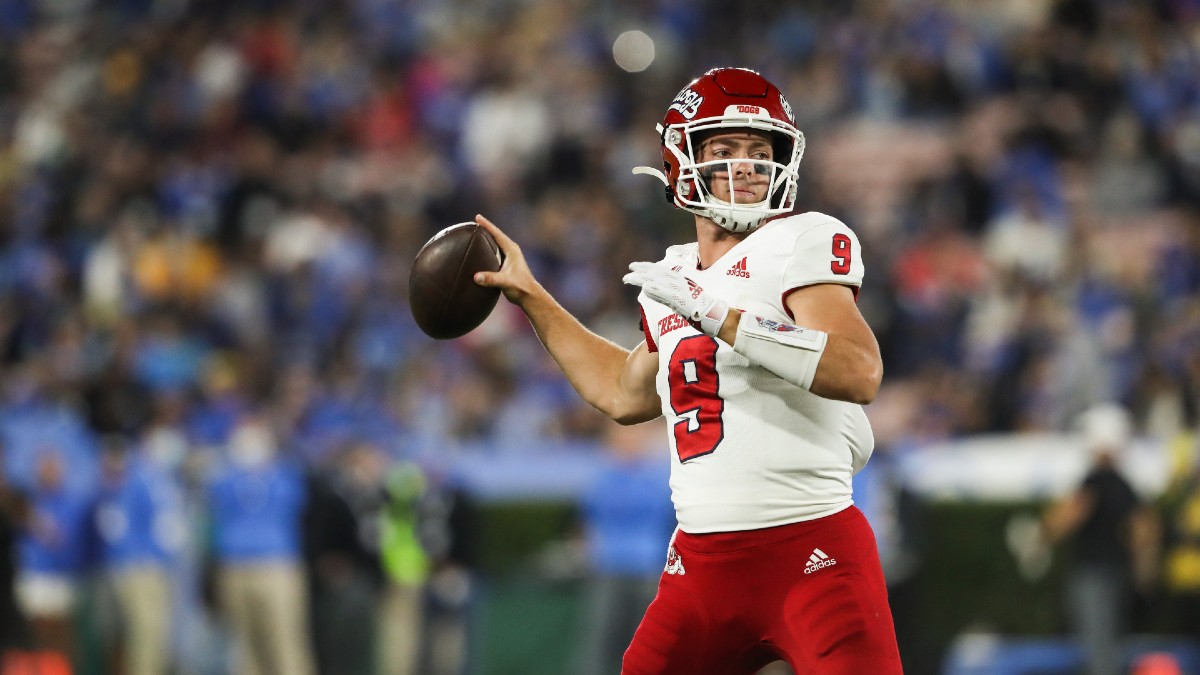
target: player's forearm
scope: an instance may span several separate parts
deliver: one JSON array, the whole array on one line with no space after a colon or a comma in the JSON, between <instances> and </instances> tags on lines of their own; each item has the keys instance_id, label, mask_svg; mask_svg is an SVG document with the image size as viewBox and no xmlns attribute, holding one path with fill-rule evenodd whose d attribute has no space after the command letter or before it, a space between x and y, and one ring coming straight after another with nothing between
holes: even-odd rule
<instances>
[{"instance_id":1,"label":"player's forearm","mask_svg":"<svg viewBox=\"0 0 1200 675\"><path fill-rule=\"evenodd\" d=\"M877 348L864 346L841 335L831 334L816 371L810 391L822 397L865 405L873 401L878 392L882 379L882 363Z\"/></svg>"},{"instance_id":2,"label":"player's forearm","mask_svg":"<svg viewBox=\"0 0 1200 675\"><path fill-rule=\"evenodd\" d=\"M629 351L594 333L568 312L545 289L539 288L526 296L520 305L543 345L565 375L568 381L584 400L610 417L617 419L622 415L616 393L619 377L629 355Z\"/></svg>"},{"instance_id":3,"label":"player's forearm","mask_svg":"<svg viewBox=\"0 0 1200 675\"><path fill-rule=\"evenodd\" d=\"M866 405L876 397L882 378L882 362L877 348L874 344L866 346L839 334L829 334L808 391L824 398L846 401ZM743 312L731 309L718 334L718 338L734 347L736 343L738 330Z\"/></svg>"}]
</instances>

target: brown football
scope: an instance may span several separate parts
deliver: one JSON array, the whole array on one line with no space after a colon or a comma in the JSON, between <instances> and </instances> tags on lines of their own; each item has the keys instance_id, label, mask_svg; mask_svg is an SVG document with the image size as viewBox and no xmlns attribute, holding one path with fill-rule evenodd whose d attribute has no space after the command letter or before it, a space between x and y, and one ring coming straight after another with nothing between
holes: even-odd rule
<instances>
[{"instance_id":1,"label":"brown football","mask_svg":"<svg viewBox=\"0 0 1200 675\"><path fill-rule=\"evenodd\" d=\"M502 258L494 238L474 221L450 226L433 236L418 252L412 266L409 279L409 302L414 319L423 332L436 339L450 339L462 336L479 326L495 307L500 294L499 289L476 285L473 279L475 272L499 270Z\"/></svg>"}]
</instances>

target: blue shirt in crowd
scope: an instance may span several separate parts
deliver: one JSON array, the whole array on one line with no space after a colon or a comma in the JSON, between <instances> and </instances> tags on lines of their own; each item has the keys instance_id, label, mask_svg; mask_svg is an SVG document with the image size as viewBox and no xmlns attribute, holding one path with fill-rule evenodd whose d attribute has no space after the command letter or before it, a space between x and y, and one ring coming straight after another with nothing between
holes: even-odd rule
<instances>
[{"instance_id":1,"label":"blue shirt in crowd","mask_svg":"<svg viewBox=\"0 0 1200 675\"><path fill-rule=\"evenodd\" d=\"M95 520L103 563L111 568L137 564L168 564L181 544L184 533L184 520L181 490L178 483L170 473L149 461L139 459L131 461L121 479L102 490L97 506Z\"/></svg>"},{"instance_id":2,"label":"blue shirt in crowd","mask_svg":"<svg viewBox=\"0 0 1200 675\"><path fill-rule=\"evenodd\" d=\"M87 523L90 510L90 501L86 496L70 490L63 490L37 492L32 495L33 527L22 532L19 544L20 569L31 572L48 574L72 576L81 571L87 561Z\"/></svg>"},{"instance_id":3,"label":"blue shirt in crowd","mask_svg":"<svg viewBox=\"0 0 1200 675\"><path fill-rule=\"evenodd\" d=\"M595 571L601 574L627 576L658 576L665 566L667 546L676 522L669 486L669 462L656 455L634 460L610 459L584 497L583 507L588 539L590 563Z\"/></svg>"},{"instance_id":4,"label":"blue shirt in crowd","mask_svg":"<svg viewBox=\"0 0 1200 675\"><path fill-rule=\"evenodd\" d=\"M259 467L249 468L231 466L214 480L209 489L210 514L214 533L214 552L219 562L232 563L289 560L299 559L301 551L301 518L306 499L306 487L303 474L294 466L284 462L276 461Z\"/></svg>"}]
</instances>

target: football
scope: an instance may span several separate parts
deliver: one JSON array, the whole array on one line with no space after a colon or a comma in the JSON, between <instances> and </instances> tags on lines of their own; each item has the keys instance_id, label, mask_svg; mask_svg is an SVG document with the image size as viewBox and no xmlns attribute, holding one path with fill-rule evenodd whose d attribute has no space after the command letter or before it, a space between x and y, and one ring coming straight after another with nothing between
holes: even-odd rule
<instances>
[{"instance_id":1,"label":"football","mask_svg":"<svg viewBox=\"0 0 1200 675\"><path fill-rule=\"evenodd\" d=\"M496 306L500 293L499 289L477 285L472 278L475 273L481 271L498 271L502 261L502 255L493 237L474 221L450 226L433 236L417 253L409 276L409 302L414 319L423 332L435 339L449 339L461 337L481 324Z\"/></svg>"}]
</instances>

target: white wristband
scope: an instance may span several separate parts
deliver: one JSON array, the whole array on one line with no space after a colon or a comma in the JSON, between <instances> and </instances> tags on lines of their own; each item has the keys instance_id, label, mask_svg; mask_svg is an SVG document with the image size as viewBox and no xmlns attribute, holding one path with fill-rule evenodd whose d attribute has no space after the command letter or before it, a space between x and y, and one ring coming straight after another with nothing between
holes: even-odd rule
<instances>
[{"instance_id":1,"label":"white wristband","mask_svg":"<svg viewBox=\"0 0 1200 675\"><path fill-rule=\"evenodd\" d=\"M728 303L719 299L711 298L711 303L706 307L698 308L698 316L690 317L697 324L700 331L710 336L717 336L727 316L729 309Z\"/></svg>"},{"instance_id":2,"label":"white wristband","mask_svg":"<svg viewBox=\"0 0 1200 675\"><path fill-rule=\"evenodd\" d=\"M744 356L754 363L765 368L781 378L806 390L810 388L818 365L828 340L828 334L822 331L802 328L794 325L775 321L747 313L742 313L733 346L734 351Z\"/></svg>"}]
</instances>

